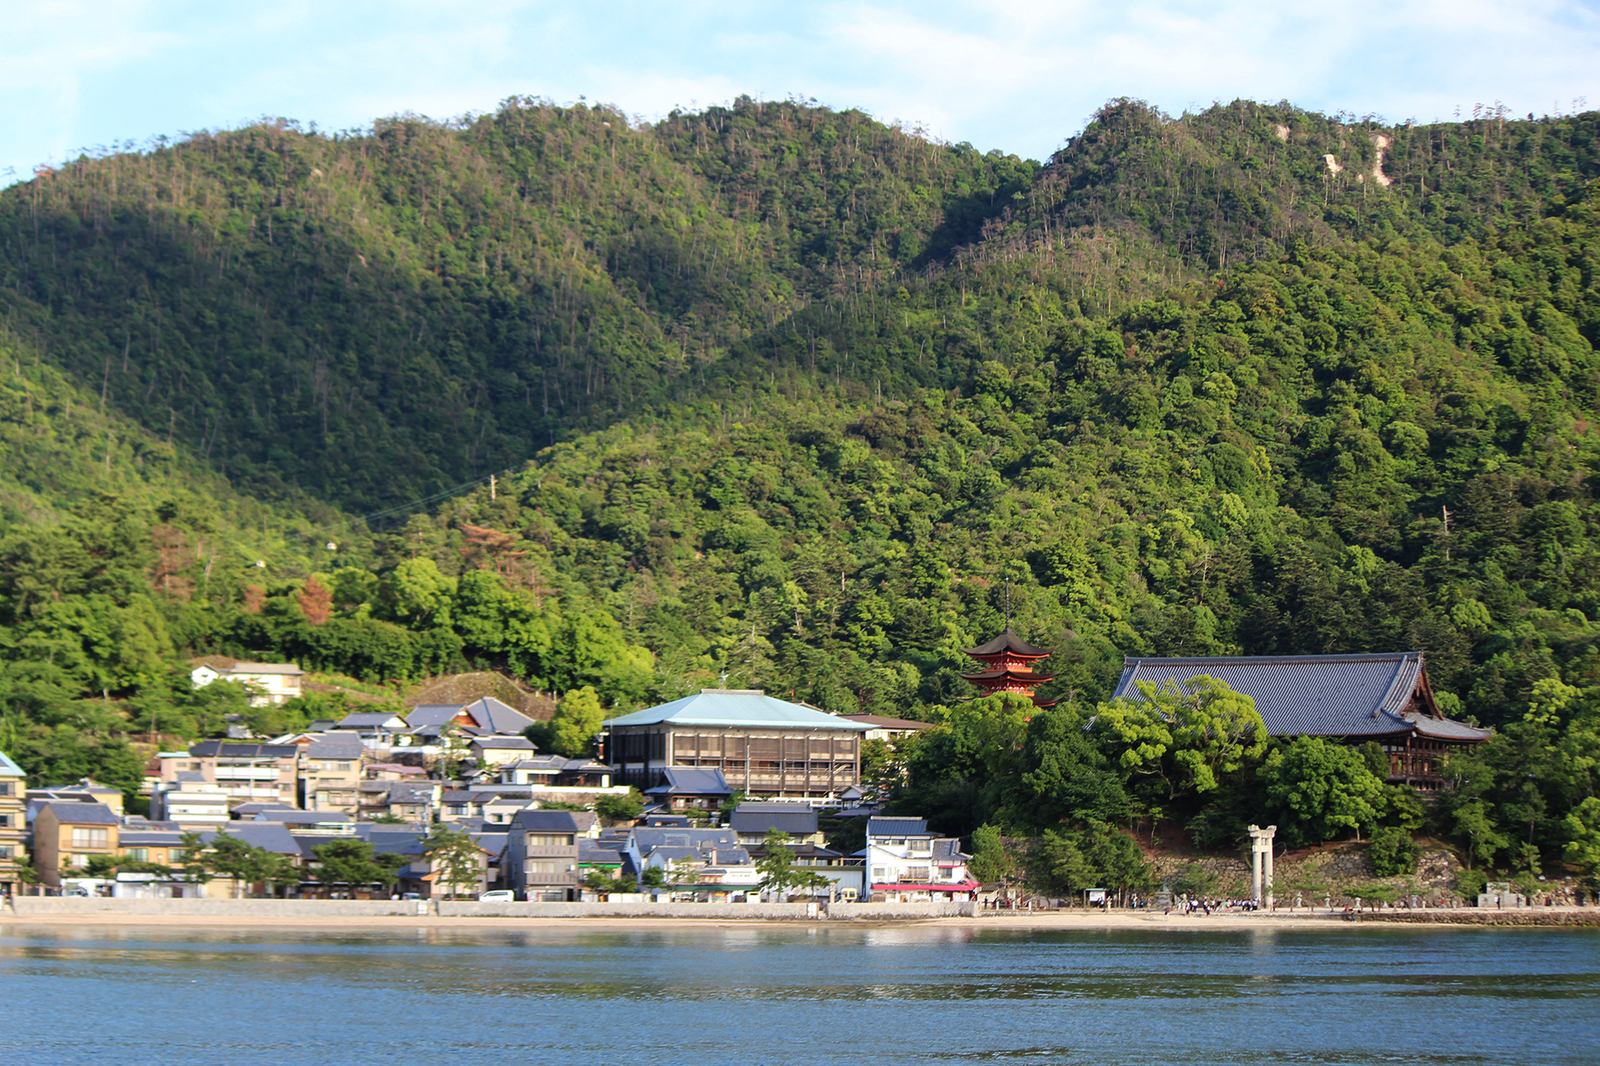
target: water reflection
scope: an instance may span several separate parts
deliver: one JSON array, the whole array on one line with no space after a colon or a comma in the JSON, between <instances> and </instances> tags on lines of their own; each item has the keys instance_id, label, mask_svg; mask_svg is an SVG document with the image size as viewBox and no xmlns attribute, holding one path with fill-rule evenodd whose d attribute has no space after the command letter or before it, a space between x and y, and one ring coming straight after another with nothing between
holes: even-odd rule
<instances>
[{"instance_id":1,"label":"water reflection","mask_svg":"<svg viewBox=\"0 0 1600 1066\"><path fill-rule=\"evenodd\" d=\"M0 978L10 1010L0 1043L2 1061L290 1064L411 1062L419 1058L621 1058L655 1063L896 1064L928 1061L1150 1063L1600 1062L1600 936L1584 930L1324 930L1027 932L979 927L707 926L630 930L547 927L498 930L420 929L396 931L173 930L135 926L17 930L0 940ZM98 1036L62 1026L39 1003L95 1004Z\"/></svg>"}]
</instances>

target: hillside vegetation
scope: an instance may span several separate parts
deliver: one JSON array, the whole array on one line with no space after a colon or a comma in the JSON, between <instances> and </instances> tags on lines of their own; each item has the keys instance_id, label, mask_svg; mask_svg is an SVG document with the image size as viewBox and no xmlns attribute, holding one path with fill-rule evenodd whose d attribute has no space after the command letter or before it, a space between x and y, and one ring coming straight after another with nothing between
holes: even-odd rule
<instances>
[{"instance_id":1,"label":"hillside vegetation","mask_svg":"<svg viewBox=\"0 0 1600 1066\"><path fill-rule=\"evenodd\" d=\"M853 112L750 100L637 127L613 110L512 99L492 114L444 124L403 116L334 137L274 122L76 162L0 195L0 302L7 324L0 595L6 746L41 778L81 766L116 775L129 735L199 735L221 721L172 672L183 654L279 656L380 684L479 666L621 709L719 683L760 686L838 710L925 717L960 735L962 717L992 711L1009 729L912 764L908 795L955 818L1020 825L1040 810L1090 818L1038 784L1030 722L968 703L960 649L1012 624L1057 651L1051 694L1075 715L1106 699L1124 656L1422 649L1447 709L1527 740L1534 723L1581 753L1600 698L1595 406L1600 397L1600 115L1518 120L1497 113L1454 124L1393 127L1243 101L1176 118L1119 100L1045 164L930 141ZM1485 806L1438 827L1503 862L1520 838L1552 860L1586 832L1587 771L1526 765L1503 747L1459 794ZM1128 783L1093 819L1126 823L1166 804L1221 841L1237 819L1197 791L1163 800ZM1271 752L1234 767L1265 794ZM1506 792L1530 772L1541 782L1537 810Z\"/></svg>"}]
</instances>

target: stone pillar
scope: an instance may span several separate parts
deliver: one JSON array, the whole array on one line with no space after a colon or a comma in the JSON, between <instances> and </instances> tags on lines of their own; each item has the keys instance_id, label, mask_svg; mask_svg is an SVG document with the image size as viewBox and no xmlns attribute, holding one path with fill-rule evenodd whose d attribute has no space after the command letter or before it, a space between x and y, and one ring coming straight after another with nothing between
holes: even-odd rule
<instances>
[{"instance_id":1,"label":"stone pillar","mask_svg":"<svg viewBox=\"0 0 1600 1066\"><path fill-rule=\"evenodd\" d=\"M1247 828L1251 838L1252 860L1252 884L1253 898L1262 909L1271 910L1273 903L1273 891L1274 869L1273 846L1276 827L1270 826L1263 829L1253 824Z\"/></svg>"}]
</instances>

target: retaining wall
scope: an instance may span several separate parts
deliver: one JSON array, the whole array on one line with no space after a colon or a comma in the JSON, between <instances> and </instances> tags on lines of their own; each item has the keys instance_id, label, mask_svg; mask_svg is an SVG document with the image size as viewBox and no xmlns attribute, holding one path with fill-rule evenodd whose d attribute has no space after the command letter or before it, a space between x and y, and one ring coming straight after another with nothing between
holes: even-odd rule
<instances>
[{"instance_id":1,"label":"retaining wall","mask_svg":"<svg viewBox=\"0 0 1600 1066\"><path fill-rule=\"evenodd\" d=\"M518 902L492 903L439 901L439 914L444 917L571 918L671 918L797 920L820 917L818 905L802 903L589 902Z\"/></svg>"},{"instance_id":2,"label":"retaining wall","mask_svg":"<svg viewBox=\"0 0 1600 1066\"><path fill-rule=\"evenodd\" d=\"M17 917L39 916L120 917L272 918L291 919L388 916L407 917L436 914L442 917L550 918L686 918L728 920L791 920L903 921L950 917L975 917L976 909L973 903L936 903L866 904L634 902L533 902L300 900L136 899L16 896L11 903Z\"/></svg>"},{"instance_id":3,"label":"retaining wall","mask_svg":"<svg viewBox=\"0 0 1600 1066\"><path fill-rule=\"evenodd\" d=\"M827 917L836 920L893 921L956 917L976 917L977 905L971 902L873 903L836 903L827 906Z\"/></svg>"},{"instance_id":4,"label":"retaining wall","mask_svg":"<svg viewBox=\"0 0 1600 1066\"><path fill-rule=\"evenodd\" d=\"M125 899L90 897L42 897L14 896L12 906L17 916L161 916L255 918L274 918L412 916L429 913L431 905L426 901L354 900L198 899Z\"/></svg>"}]
</instances>

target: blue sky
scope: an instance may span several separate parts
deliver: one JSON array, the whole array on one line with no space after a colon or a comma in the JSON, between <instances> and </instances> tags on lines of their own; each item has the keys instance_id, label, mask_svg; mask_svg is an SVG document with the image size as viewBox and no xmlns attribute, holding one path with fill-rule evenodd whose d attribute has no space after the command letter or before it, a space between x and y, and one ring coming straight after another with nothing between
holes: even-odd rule
<instances>
[{"instance_id":1,"label":"blue sky","mask_svg":"<svg viewBox=\"0 0 1600 1066\"><path fill-rule=\"evenodd\" d=\"M285 116L334 130L365 126L375 117L410 111L440 118L489 109L512 94L609 103L643 119L748 94L767 99L799 96L924 128L934 137L1043 158L1078 131L1101 103L1115 96L1141 97L1172 113L1238 97L1292 102L1313 109L1428 121L1502 101L1515 113L1550 113L1600 105L1600 0L1354 0L1053 2L958 0L775 3L482 0L471 5L433 0L234 0L0 0L0 184L27 177L37 163L60 163L82 149L240 125L261 116Z\"/></svg>"}]
</instances>

